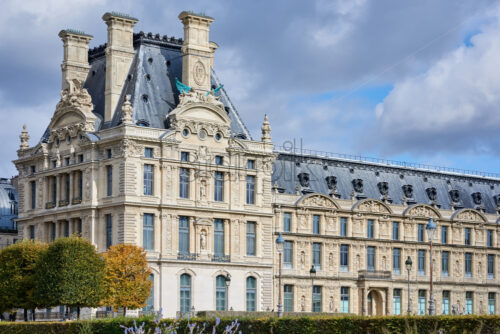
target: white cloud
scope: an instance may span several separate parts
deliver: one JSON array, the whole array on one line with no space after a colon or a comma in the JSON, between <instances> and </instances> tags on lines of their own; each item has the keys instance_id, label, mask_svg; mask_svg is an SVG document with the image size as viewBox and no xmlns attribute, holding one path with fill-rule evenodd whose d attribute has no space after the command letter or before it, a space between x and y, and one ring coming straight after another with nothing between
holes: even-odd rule
<instances>
[{"instance_id":1,"label":"white cloud","mask_svg":"<svg viewBox=\"0 0 500 334\"><path fill-rule=\"evenodd\" d=\"M444 56L424 73L417 76L410 77L396 82L392 91L375 109L377 119L373 133L380 137L380 141L376 141L376 145L382 145L382 151L393 154L411 151L425 153L452 151L500 152L498 147L500 122L500 28L499 16L500 11L496 10L496 19L482 28L482 31L471 39L472 47L462 46Z\"/></svg>"}]
</instances>

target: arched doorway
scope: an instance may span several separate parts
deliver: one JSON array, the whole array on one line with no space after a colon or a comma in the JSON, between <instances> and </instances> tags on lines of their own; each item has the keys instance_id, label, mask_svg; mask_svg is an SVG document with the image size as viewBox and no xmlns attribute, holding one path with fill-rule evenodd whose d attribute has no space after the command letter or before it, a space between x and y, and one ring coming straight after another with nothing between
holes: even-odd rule
<instances>
[{"instance_id":1,"label":"arched doorway","mask_svg":"<svg viewBox=\"0 0 500 334\"><path fill-rule=\"evenodd\" d=\"M367 298L368 306L368 315L383 315L383 301L382 296L380 292L376 290L371 290L368 294Z\"/></svg>"}]
</instances>

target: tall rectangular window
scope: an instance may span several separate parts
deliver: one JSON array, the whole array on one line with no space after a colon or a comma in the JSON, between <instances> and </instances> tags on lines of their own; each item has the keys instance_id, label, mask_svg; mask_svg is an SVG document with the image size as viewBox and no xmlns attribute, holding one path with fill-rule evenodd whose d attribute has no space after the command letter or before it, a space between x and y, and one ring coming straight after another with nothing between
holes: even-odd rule
<instances>
[{"instance_id":1,"label":"tall rectangular window","mask_svg":"<svg viewBox=\"0 0 500 334\"><path fill-rule=\"evenodd\" d=\"M55 205L57 201L57 178L58 177L54 176L52 178L52 201L54 204Z\"/></svg>"},{"instance_id":2,"label":"tall rectangular window","mask_svg":"<svg viewBox=\"0 0 500 334\"><path fill-rule=\"evenodd\" d=\"M418 290L418 315L425 315L426 313L426 291L424 290Z\"/></svg>"},{"instance_id":3,"label":"tall rectangular window","mask_svg":"<svg viewBox=\"0 0 500 334\"><path fill-rule=\"evenodd\" d=\"M471 229L469 228L465 228L464 233L465 231L465 245L471 245Z\"/></svg>"},{"instance_id":4,"label":"tall rectangular window","mask_svg":"<svg viewBox=\"0 0 500 334\"><path fill-rule=\"evenodd\" d=\"M56 237L56 223L51 223L51 241L54 241Z\"/></svg>"},{"instance_id":5,"label":"tall rectangular window","mask_svg":"<svg viewBox=\"0 0 500 334\"><path fill-rule=\"evenodd\" d=\"M189 252L189 217L183 216L179 216L179 230L178 228L179 236L179 248L178 252L182 254L188 254Z\"/></svg>"},{"instance_id":6,"label":"tall rectangular window","mask_svg":"<svg viewBox=\"0 0 500 334\"><path fill-rule=\"evenodd\" d=\"M224 254L224 224L222 219L214 219L214 254L217 256L223 256Z\"/></svg>"},{"instance_id":7,"label":"tall rectangular window","mask_svg":"<svg viewBox=\"0 0 500 334\"><path fill-rule=\"evenodd\" d=\"M223 156L215 156L215 164L221 166L219 165L223 165Z\"/></svg>"},{"instance_id":8,"label":"tall rectangular window","mask_svg":"<svg viewBox=\"0 0 500 334\"><path fill-rule=\"evenodd\" d=\"M392 225L392 239L395 240L399 240L399 222L393 222Z\"/></svg>"},{"instance_id":9,"label":"tall rectangular window","mask_svg":"<svg viewBox=\"0 0 500 334\"><path fill-rule=\"evenodd\" d=\"M29 228L29 230L30 240L34 240L35 238L35 227L34 225L30 225Z\"/></svg>"},{"instance_id":10,"label":"tall rectangular window","mask_svg":"<svg viewBox=\"0 0 500 334\"><path fill-rule=\"evenodd\" d=\"M493 230L487 230L487 247L493 247Z\"/></svg>"},{"instance_id":11,"label":"tall rectangular window","mask_svg":"<svg viewBox=\"0 0 500 334\"><path fill-rule=\"evenodd\" d=\"M466 301L465 310L465 314L473 314L473 292L471 291L466 291Z\"/></svg>"},{"instance_id":12,"label":"tall rectangular window","mask_svg":"<svg viewBox=\"0 0 500 334\"><path fill-rule=\"evenodd\" d=\"M150 164L145 164L144 167L144 177L143 181L144 185L144 195L153 195L153 190L154 170L154 166Z\"/></svg>"},{"instance_id":13,"label":"tall rectangular window","mask_svg":"<svg viewBox=\"0 0 500 334\"><path fill-rule=\"evenodd\" d=\"M447 226L442 226L441 229L441 243L443 244L447 244L448 240L448 230Z\"/></svg>"},{"instance_id":14,"label":"tall rectangular window","mask_svg":"<svg viewBox=\"0 0 500 334\"><path fill-rule=\"evenodd\" d=\"M69 204L70 198L70 175L69 173L65 175L65 199L68 204Z\"/></svg>"},{"instance_id":15,"label":"tall rectangular window","mask_svg":"<svg viewBox=\"0 0 500 334\"><path fill-rule=\"evenodd\" d=\"M494 278L494 265L495 255L493 254L488 254L487 257L487 270L488 278Z\"/></svg>"},{"instance_id":16,"label":"tall rectangular window","mask_svg":"<svg viewBox=\"0 0 500 334\"><path fill-rule=\"evenodd\" d=\"M217 201L222 202L224 197L223 195L224 187L224 176L223 172L217 172L217 170L214 174L214 201Z\"/></svg>"},{"instance_id":17,"label":"tall rectangular window","mask_svg":"<svg viewBox=\"0 0 500 334\"><path fill-rule=\"evenodd\" d=\"M256 254L256 223L254 222L247 222L246 231L246 252L248 256L255 256Z\"/></svg>"},{"instance_id":18,"label":"tall rectangular window","mask_svg":"<svg viewBox=\"0 0 500 334\"><path fill-rule=\"evenodd\" d=\"M401 249L399 248L394 248L393 251L393 273L396 275L400 275L401 271Z\"/></svg>"},{"instance_id":19,"label":"tall rectangular window","mask_svg":"<svg viewBox=\"0 0 500 334\"><path fill-rule=\"evenodd\" d=\"M291 230L291 214L289 213L284 213L283 216L283 231L286 232L290 232Z\"/></svg>"},{"instance_id":20,"label":"tall rectangular window","mask_svg":"<svg viewBox=\"0 0 500 334\"><path fill-rule=\"evenodd\" d=\"M105 215L106 227L106 248L109 248L112 244L112 218L111 214L107 214Z\"/></svg>"},{"instance_id":21,"label":"tall rectangular window","mask_svg":"<svg viewBox=\"0 0 500 334\"><path fill-rule=\"evenodd\" d=\"M341 287L341 299L340 312L343 313L349 313L349 287Z\"/></svg>"},{"instance_id":22,"label":"tall rectangular window","mask_svg":"<svg viewBox=\"0 0 500 334\"><path fill-rule=\"evenodd\" d=\"M319 234L320 232L320 216L318 215L313 215L313 234Z\"/></svg>"},{"instance_id":23,"label":"tall rectangular window","mask_svg":"<svg viewBox=\"0 0 500 334\"><path fill-rule=\"evenodd\" d=\"M441 271L441 275L447 277L449 274L449 252L447 251L442 251L441 256L441 262L442 266Z\"/></svg>"},{"instance_id":24,"label":"tall rectangular window","mask_svg":"<svg viewBox=\"0 0 500 334\"><path fill-rule=\"evenodd\" d=\"M181 152L181 161L184 162L189 162L189 152Z\"/></svg>"},{"instance_id":25,"label":"tall rectangular window","mask_svg":"<svg viewBox=\"0 0 500 334\"><path fill-rule=\"evenodd\" d=\"M248 161L247 159L247 169L255 169L255 160L253 160L249 159Z\"/></svg>"},{"instance_id":26,"label":"tall rectangular window","mask_svg":"<svg viewBox=\"0 0 500 334\"><path fill-rule=\"evenodd\" d=\"M424 242L424 232L425 228L424 224L418 224L418 242Z\"/></svg>"},{"instance_id":27,"label":"tall rectangular window","mask_svg":"<svg viewBox=\"0 0 500 334\"><path fill-rule=\"evenodd\" d=\"M107 149L106 152L106 156L109 160L112 156L112 151L111 149Z\"/></svg>"},{"instance_id":28,"label":"tall rectangular window","mask_svg":"<svg viewBox=\"0 0 500 334\"><path fill-rule=\"evenodd\" d=\"M146 250L153 250L154 248L154 218L153 214L149 214L147 213L143 215L143 248Z\"/></svg>"},{"instance_id":29,"label":"tall rectangular window","mask_svg":"<svg viewBox=\"0 0 500 334\"><path fill-rule=\"evenodd\" d=\"M442 314L446 315L450 314L450 291L443 291L442 294Z\"/></svg>"},{"instance_id":30,"label":"tall rectangular window","mask_svg":"<svg viewBox=\"0 0 500 334\"><path fill-rule=\"evenodd\" d=\"M347 236L347 218L345 217L341 217L340 220L340 236L345 237Z\"/></svg>"},{"instance_id":31,"label":"tall rectangular window","mask_svg":"<svg viewBox=\"0 0 500 334\"><path fill-rule=\"evenodd\" d=\"M488 314L491 315L495 315L496 311L496 296L495 292L489 292L488 295Z\"/></svg>"},{"instance_id":32,"label":"tall rectangular window","mask_svg":"<svg viewBox=\"0 0 500 334\"><path fill-rule=\"evenodd\" d=\"M340 248L340 271L344 272L348 272L348 268L349 250L349 246L347 245L341 245Z\"/></svg>"},{"instance_id":33,"label":"tall rectangular window","mask_svg":"<svg viewBox=\"0 0 500 334\"><path fill-rule=\"evenodd\" d=\"M291 241L285 241L284 246L283 264L284 268L289 269L291 269L293 265L292 263L293 259L293 242Z\"/></svg>"},{"instance_id":34,"label":"tall rectangular window","mask_svg":"<svg viewBox=\"0 0 500 334\"><path fill-rule=\"evenodd\" d=\"M182 198L189 198L189 169L185 168L180 168L179 187L180 185L179 193L179 197Z\"/></svg>"},{"instance_id":35,"label":"tall rectangular window","mask_svg":"<svg viewBox=\"0 0 500 334\"><path fill-rule=\"evenodd\" d=\"M35 209L36 207L36 181L32 181L30 182L31 190L31 209Z\"/></svg>"},{"instance_id":36,"label":"tall rectangular window","mask_svg":"<svg viewBox=\"0 0 500 334\"><path fill-rule=\"evenodd\" d=\"M149 147L145 147L144 154L145 157L148 158L153 158L153 148Z\"/></svg>"},{"instance_id":37,"label":"tall rectangular window","mask_svg":"<svg viewBox=\"0 0 500 334\"><path fill-rule=\"evenodd\" d=\"M321 312L322 310L322 299L321 286L315 286L317 285L313 286L312 299L312 312Z\"/></svg>"},{"instance_id":38,"label":"tall rectangular window","mask_svg":"<svg viewBox=\"0 0 500 334\"><path fill-rule=\"evenodd\" d=\"M375 247L371 246L368 246L367 249L367 270L372 271L376 270L375 269Z\"/></svg>"},{"instance_id":39,"label":"tall rectangular window","mask_svg":"<svg viewBox=\"0 0 500 334\"><path fill-rule=\"evenodd\" d=\"M294 302L293 289L293 285L284 285L284 312L293 312L294 310Z\"/></svg>"},{"instance_id":40,"label":"tall rectangular window","mask_svg":"<svg viewBox=\"0 0 500 334\"><path fill-rule=\"evenodd\" d=\"M81 201L83 197L83 173L81 170L78 174L78 197Z\"/></svg>"},{"instance_id":41,"label":"tall rectangular window","mask_svg":"<svg viewBox=\"0 0 500 334\"><path fill-rule=\"evenodd\" d=\"M394 289L393 292L393 314L396 315L400 315L401 313L401 289Z\"/></svg>"},{"instance_id":42,"label":"tall rectangular window","mask_svg":"<svg viewBox=\"0 0 500 334\"><path fill-rule=\"evenodd\" d=\"M69 221L66 220L64 223L64 237L67 237L65 238L69 237Z\"/></svg>"},{"instance_id":43,"label":"tall rectangular window","mask_svg":"<svg viewBox=\"0 0 500 334\"><path fill-rule=\"evenodd\" d=\"M425 275L425 255L426 251L424 250L418 250L418 275Z\"/></svg>"},{"instance_id":44,"label":"tall rectangular window","mask_svg":"<svg viewBox=\"0 0 500 334\"><path fill-rule=\"evenodd\" d=\"M472 275L472 253L465 253L465 277L471 277Z\"/></svg>"},{"instance_id":45,"label":"tall rectangular window","mask_svg":"<svg viewBox=\"0 0 500 334\"><path fill-rule=\"evenodd\" d=\"M107 183L106 195L108 196L112 196L112 175L113 175L112 171L112 167L111 165L107 165L106 168L106 177Z\"/></svg>"},{"instance_id":46,"label":"tall rectangular window","mask_svg":"<svg viewBox=\"0 0 500 334\"><path fill-rule=\"evenodd\" d=\"M321 244L319 243L313 243L313 264L317 270L321 270Z\"/></svg>"},{"instance_id":47,"label":"tall rectangular window","mask_svg":"<svg viewBox=\"0 0 500 334\"><path fill-rule=\"evenodd\" d=\"M374 221L370 219L368 220L367 221L367 238L371 238L370 239L374 237Z\"/></svg>"},{"instance_id":48,"label":"tall rectangular window","mask_svg":"<svg viewBox=\"0 0 500 334\"><path fill-rule=\"evenodd\" d=\"M246 180L246 204L255 204L255 176L251 175L247 175Z\"/></svg>"}]
</instances>

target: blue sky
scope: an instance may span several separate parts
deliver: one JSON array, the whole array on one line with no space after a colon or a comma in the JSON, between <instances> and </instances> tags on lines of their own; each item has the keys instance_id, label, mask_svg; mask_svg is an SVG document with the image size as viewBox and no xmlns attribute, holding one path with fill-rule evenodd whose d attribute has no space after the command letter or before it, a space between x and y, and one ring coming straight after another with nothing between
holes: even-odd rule
<instances>
[{"instance_id":1,"label":"blue sky","mask_svg":"<svg viewBox=\"0 0 500 334\"><path fill-rule=\"evenodd\" d=\"M215 55L215 70L254 137L260 138L260 127L264 114L269 114L273 140L277 145L292 140L301 141L306 148L312 149L468 169L500 172L500 8L495 1L480 0L467 2L422 0L417 2L352 0L274 1L172 1L38 0L17 1L7 0L0 15L0 61L3 69L0 78L0 141L0 176L8 177L17 174L11 162L16 156L22 124L27 124L33 146L38 140L49 122L59 98L62 44L57 35L62 28L75 28L92 34L91 47L106 42L106 27L101 18L106 11L117 11L131 14L139 19L136 30L182 37L182 26L177 17L182 10L201 11L215 18L210 37L220 46Z\"/></svg>"}]
</instances>

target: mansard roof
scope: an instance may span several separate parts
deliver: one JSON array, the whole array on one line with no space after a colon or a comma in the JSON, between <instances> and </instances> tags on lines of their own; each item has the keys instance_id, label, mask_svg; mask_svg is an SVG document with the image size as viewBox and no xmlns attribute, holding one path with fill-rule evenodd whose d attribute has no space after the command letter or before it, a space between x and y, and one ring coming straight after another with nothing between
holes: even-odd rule
<instances>
[{"instance_id":1,"label":"mansard roof","mask_svg":"<svg viewBox=\"0 0 500 334\"><path fill-rule=\"evenodd\" d=\"M500 177L491 175L470 175L466 173L438 171L425 168L408 167L336 157L329 157L317 154L301 154L276 151L278 155L274 164L272 180L273 185L277 185L280 192L295 194L298 190L299 194L319 193L343 199L375 199L397 204L405 204L411 206L417 204L435 205L440 208L457 210L467 208L494 214L500 204Z\"/></svg>"},{"instance_id":2,"label":"mansard roof","mask_svg":"<svg viewBox=\"0 0 500 334\"><path fill-rule=\"evenodd\" d=\"M169 128L165 117L179 104L179 93L175 84L175 78L182 79L182 55L181 50L183 39L157 35L141 32L134 35L133 39L135 55L112 120L103 124L105 99L104 97L106 70L105 44L99 46L89 50L89 56L90 70L84 85L91 96L94 107L94 113L98 118L96 131L120 125L122 114L121 109L126 95L131 95L131 101L133 108L133 115L135 124L156 128ZM223 87L219 92L227 113L231 121L231 136L246 139L251 139L250 133L246 127ZM211 87L219 87L221 83L212 68L211 73ZM49 132L47 131L41 139L46 140Z\"/></svg>"}]
</instances>

